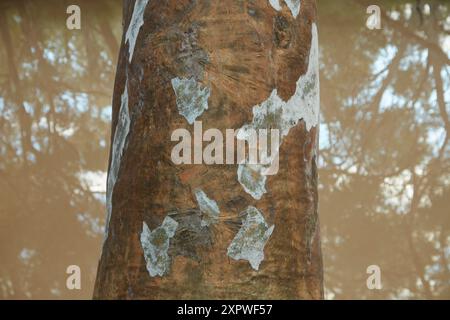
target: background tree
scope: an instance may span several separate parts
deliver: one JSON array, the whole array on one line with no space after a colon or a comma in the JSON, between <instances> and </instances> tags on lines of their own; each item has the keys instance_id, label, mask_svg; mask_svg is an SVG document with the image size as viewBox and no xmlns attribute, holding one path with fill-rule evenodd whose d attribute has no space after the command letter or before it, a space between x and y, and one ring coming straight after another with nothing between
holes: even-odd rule
<instances>
[{"instance_id":1,"label":"background tree","mask_svg":"<svg viewBox=\"0 0 450 320\"><path fill-rule=\"evenodd\" d=\"M322 2L319 8L322 30L329 30L339 25L340 33L322 31L322 107L320 180L321 212L323 231L325 278L328 297L345 298L365 297L372 298L449 298L450 217L443 206L449 190L448 102L450 98L448 15L450 10L446 1L383 1L378 3L382 11L382 30L370 30L365 27L366 16L359 14L372 3L365 1L345 1L341 3ZM373 264L379 265L382 271L383 290L366 290L366 267Z\"/></svg>"},{"instance_id":2,"label":"background tree","mask_svg":"<svg viewBox=\"0 0 450 320\"><path fill-rule=\"evenodd\" d=\"M77 1L82 9L82 29L71 31L66 28L66 9L69 4L64 1L19 1L0 1L0 212L0 297L21 299L30 298L74 298L91 297L104 223L104 191L102 186L109 140L111 83L114 75L113 53L117 55L120 24L113 21L120 20L121 7L111 1ZM73 264L80 265L82 272L82 290L67 291L66 286L66 267Z\"/></svg>"}]
</instances>

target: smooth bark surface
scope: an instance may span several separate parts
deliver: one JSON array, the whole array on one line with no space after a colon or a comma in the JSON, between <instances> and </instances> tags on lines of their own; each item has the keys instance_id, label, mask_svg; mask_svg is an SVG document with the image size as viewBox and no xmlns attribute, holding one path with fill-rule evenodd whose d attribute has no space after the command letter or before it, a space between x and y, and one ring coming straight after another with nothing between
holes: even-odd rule
<instances>
[{"instance_id":1,"label":"smooth bark surface","mask_svg":"<svg viewBox=\"0 0 450 320\"><path fill-rule=\"evenodd\" d=\"M310 75L310 61L316 18L315 0L302 0L298 15L288 4L299 2L280 0L278 9L272 4L278 1L151 1L145 7L142 24L137 35L134 50L130 50L131 39L126 36L135 6L134 1L124 1L124 28L113 98L112 145L108 183L110 194L110 217L96 281L94 299L155 299L232 298L323 299L322 263L318 217L317 168L318 126L303 119L290 126L279 149L279 172L266 178L265 191L259 199L244 189L238 178L238 165L174 164L171 158L172 149L177 143L170 140L173 130L184 128L193 134L193 126L180 112L181 101L177 101L174 79L190 81L210 94L205 96L208 107L197 116L196 121L202 121L203 129L216 128L225 134L225 129L240 129L254 119L254 106L268 104L275 88L282 109L294 106L301 111L308 107L292 98L306 96L311 88L296 84L300 78ZM262 243L263 258L257 257L258 262L236 258L240 254L230 254L230 246L240 232L244 233L253 206L265 221L256 226L262 228L262 235L255 238ZM144 249L149 236L153 236L148 246L159 242L158 258L164 259L150 272L146 262ZM215 221L206 222L201 192L216 203L220 213ZM279 128L280 122L275 115L263 118L267 128ZM120 111L123 106L128 108L129 126ZM117 144L121 136L124 145Z\"/></svg>"}]
</instances>

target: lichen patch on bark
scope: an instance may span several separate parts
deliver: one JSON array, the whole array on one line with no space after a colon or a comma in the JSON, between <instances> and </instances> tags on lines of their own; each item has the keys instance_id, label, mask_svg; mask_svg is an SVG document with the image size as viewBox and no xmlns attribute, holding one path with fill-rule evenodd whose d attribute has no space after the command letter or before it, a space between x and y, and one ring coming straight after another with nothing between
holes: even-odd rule
<instances>
[{"instance_id":1,"label":"lichen patch on bark","mask_svg":"<svg viewBox=\"0 0 450 320\"><path fill-rule=\"evenodd\" d=\"M261 164L243 164L239 164L237 172L238 180L246 192L252 196L255 199L259 200L267 191L265 187L267 176L262 173L265 168L265 166Z\"/></svg>"},{"instance_id":2,"label":"lichen patch on bark","mask_svg":"<svg viewBox=\"0 0 450 320\"><path fill-rule=\"evenodd\" d=\"M208 226L218 222L220 211L218 206L216 202L208 197L203 190L197 189L195 192L196 199L199 206L200 210L203 214L203 217L201 222L201 226Z\"/></svg>"},{"instance_id":3,"label":"lichen patch on bark","mask_svg":"<svg viewBox=\"0 0 450 320\"><path fill-rule=\"evenodd\" d=\"M148 272L151 277L159 276L163 276L168 273L170 269L171 259L168 253L170 243L170 239L174 236L179 223L170 217L166 217L161 226L151 231L145 222L143 222L143 229L140 238L142 248L144 252L144 256L146 263L146 267Z\"/></svg>"},{"instance_id":4,"label":"lichen patch on bark","mask_svg":"<svg viewBox=\"0 0 450 320\"><path fill-rule=\"evenodd\" d=\"M210 94L210 88L203 85L192 78L180 78L176 77L171 80L172 86L175 93L176 99L176 103L180 114L185 117L189 124L193 124L197 117L199 117L204 111L208 109L208 101Z\"/></svg>"},{"instance_id":5,"label":"lichen patch on bark","mask_svg":"<svg viewBox=\"0 0 450 320\"><path fill-rule=\"evenodd\" d=\"M275 10L280 11L282 8L280 4L280 0L269 0L270 5L275 9Z\"/></svg>"},{"instance_id":6,"label":"lichen patch on bark","mask_svg":"<svg viewBox=\"0 0 450 320\"><path fill-rule=\"evenodd\" d=\"M269 227L260 211L256 207L249 206L243 213L245 217L242 223L242 227L236 235L228 248L227 255L236 260L248 260L253 269L258 270L261 262L264 260L264 248L274 229L274 225Z\"/></svg>"},{"instance_id":7,"label":"lichen patch on bark","mask_svg":"<svg viewBox=\"0 0 450 320\"><path fill-rule=\"evenodd\" d=\"M136 0L131 20L128 27L125 37L125 43L128 42L129 46L129 62L131 62L138 34L141 27L144 23L144 18L143 18L145 10L149 0Z\"/></svg>"},{"instance_id":8,"label":"lichen patch on bark","mask_svg":"<svg viewBox=\"0 0 450 320\"><path fill-rule=\"evenodd\" d=\"M109 224L112 208L112 199L114 187L118 176L122 155L126 146L126 141L130 127L130 119L128 103L128 81L126 81L124 91L121 97L121 101L117 123L112 144L111 162L107 180L107 189L106 200L107 214L105 228L105 240L108 236Z\"/></svg>"}]
</instances>

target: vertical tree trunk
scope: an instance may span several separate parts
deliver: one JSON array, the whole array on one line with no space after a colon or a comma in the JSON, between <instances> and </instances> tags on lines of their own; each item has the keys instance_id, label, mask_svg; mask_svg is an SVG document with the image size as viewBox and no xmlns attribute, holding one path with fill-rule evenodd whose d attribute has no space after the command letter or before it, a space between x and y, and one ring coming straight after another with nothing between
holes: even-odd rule
<instances>
[{"instance_id":1,"label":"vertical tree trunk","mask_svg":"<svg viewBox=\"0 0 450 320\"><path fill-rule=\"evenodd\" d=\"M207 1L185 0L149 1L124 1L124 29L113 99L112 143L108 179L108 213L107 230L93 298L161 299L222 298L266 298L319 299L323 298L322 265L317 208L317 151L319 107L318 52L315 0L211 0ZM279 171L273 175L263 175L262 165L228 164L176 164L172 157L177 141L170 141L174 130L184 128L194 137L194 127L201 123L204 130L216 128L225 136L226 129L276 129L280 130Z\"/></svg>"}]
</instances>

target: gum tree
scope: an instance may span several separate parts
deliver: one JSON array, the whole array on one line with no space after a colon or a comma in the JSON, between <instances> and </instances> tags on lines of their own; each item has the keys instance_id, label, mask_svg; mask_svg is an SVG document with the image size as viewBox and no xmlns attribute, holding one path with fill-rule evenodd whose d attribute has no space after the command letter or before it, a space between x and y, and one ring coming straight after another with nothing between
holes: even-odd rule
<instances>
[{"instance_id":1,"label":"gum tree","mask_svg":"<svg viewBox=\"0 0 450 320\"><path fill-rule=\"evenodd\" d=\"M318 44L315 0L227 1L156 1L124 1L123 23L124 28L114 89L111 146L108 177L106 234L95 287L94 298L160 299L221 298L285 298L318 299L323 298L322 279L322 265L318 219L317 166L319 103ZM201 122L205 141L207 129L216 129L223 133L230 128L244 134L250 130L275 129L280 131L279 170L275 175L265 175L265 166L260 164L175 164L171 156L175 143L172 133L182 127L194 137L194 121ZM199 149L205 151L210 143L204 142Z\"/></svg>"}]
</instances>

